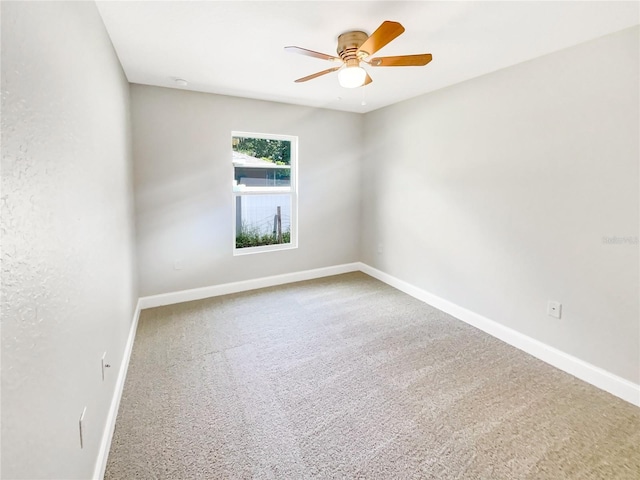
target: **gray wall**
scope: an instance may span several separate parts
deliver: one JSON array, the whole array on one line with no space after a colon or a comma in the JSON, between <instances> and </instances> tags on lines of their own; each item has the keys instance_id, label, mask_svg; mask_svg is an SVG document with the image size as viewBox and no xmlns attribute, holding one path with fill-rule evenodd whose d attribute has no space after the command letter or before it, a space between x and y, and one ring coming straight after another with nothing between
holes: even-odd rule
<instances>
[{"instance_id":1,"label":"gray wall","mask_svg":"<svg viewBox=\"0 0 640 480\"><path fill-rule=\"evenodd\" d=\"M359 261L360 227L360 163L362 132L362 118L356 114L148 86L131 85L135 170L137 253L141 295L145 296ZM298 249L232 256L233 240L231 134L232 130L261 133L298 135L299 207ZM176 261L181 262L182 270L173 269Z\"/></svg>"},{"instance_id":2,"label":"gray wall","mask_svg":"<svg viewBox=\"0 0 640 480\"><path fill-rule=\"evenodd\" d=\"M128 86L94 3L81 2L2 2L2 359L2 479L88 479L92 474L137 296L133 272L133 213ZM78 426L79 416L86 405L85 448L80 450ZM104 350L113 367L103 383L100 362Z\"/></svg>"},{"instance_id":3,"label":"gray wall","mask_svg":"<svg viewBox=\"0 0 640 480\"><path fill-rule=\"evenodd\" d=\"M639 280L638 268L639 202L639 31L636 27L368 114L365 119L364 154L362 260L396 277L629 380L640 383ZM556 320L546 316L546 304L549 299L563 302L563 319ZM607 244L602 237L632 237L629 243Z\"/></svg>"}]
</instances>

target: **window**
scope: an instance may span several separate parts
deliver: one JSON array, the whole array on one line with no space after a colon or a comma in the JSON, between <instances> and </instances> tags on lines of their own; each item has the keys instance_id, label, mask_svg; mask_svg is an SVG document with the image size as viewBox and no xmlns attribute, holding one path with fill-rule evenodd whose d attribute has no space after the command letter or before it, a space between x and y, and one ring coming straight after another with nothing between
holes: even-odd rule
<instances>
[{"instance_id":1,"label":"window","mask_svg":"<svg viewBox=\"0 0 640 480\"><path fill-rule=\"evenodd\" d=\"M232 161L234 174L233 183L234 209L234 255L293 248L297 248L297 178L296 174L297 158L297 137L291 136L232 132Z\"/></svg>"}]
</instances>

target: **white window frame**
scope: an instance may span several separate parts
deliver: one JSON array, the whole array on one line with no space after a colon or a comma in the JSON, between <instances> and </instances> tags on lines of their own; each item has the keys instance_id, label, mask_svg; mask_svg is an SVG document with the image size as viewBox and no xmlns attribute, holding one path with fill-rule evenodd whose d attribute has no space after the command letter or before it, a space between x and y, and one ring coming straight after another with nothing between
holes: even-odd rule
<instances>
[{"instance_id":1,"label":"white window frame","mask_svg":"<svg viewBox=\"0 0 640 480\"><path fill-rule=\"evenodd\" d=\"M235 178L235 167L231 162L232 200L233 209L232 222L232 235L233 255L235 256L294 249L298 248L298 136L237 131L231 131L231 140L235 137L241 137L291 141L290 178L290 186L277 188L271 187L249 187L239 188L233 183ZM237 206L236 198L251 195L272 195L291 194L290 243L259 246L252 247L236 248ZM233 158L233 149L231 149L229 158Z\"/></svg>"}]
</instances>

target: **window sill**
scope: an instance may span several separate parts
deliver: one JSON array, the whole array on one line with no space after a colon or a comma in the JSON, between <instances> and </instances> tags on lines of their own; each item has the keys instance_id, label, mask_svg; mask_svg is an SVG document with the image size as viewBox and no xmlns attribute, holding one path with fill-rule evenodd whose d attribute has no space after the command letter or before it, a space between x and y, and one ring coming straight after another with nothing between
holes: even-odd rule
<instances>
[{"instance_id":1,"label":"window sill","mask_svg":"<svg viewBox=\"0 0 640 480\"><path fill-rule=\"evenodd\" d=\"M297 249L297 244L291 243L285 244L267 245L254 247L234 248L233 251L233 256L240 256L261 253L286 250Z\"/></svg>"}]
</instances>

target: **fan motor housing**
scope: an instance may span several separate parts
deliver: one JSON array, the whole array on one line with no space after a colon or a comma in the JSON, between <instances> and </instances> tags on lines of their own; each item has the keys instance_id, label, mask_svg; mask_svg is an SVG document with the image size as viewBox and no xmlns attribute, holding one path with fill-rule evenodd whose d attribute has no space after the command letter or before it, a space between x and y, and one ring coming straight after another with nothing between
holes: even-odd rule
<instances>
[{"instance_id":1,"label":"fan motor housing","mask_svg":"<svg viewBox=\"0 0 640 480\"><path fill-rule=\"evenodd\" d=\"M340 57L347 65L356 64L360 59L357 52L361 45L367 40L368 36L364 31L349 31L338 36L338 43L337 52Z\"/></svg>"}]
</instances>

